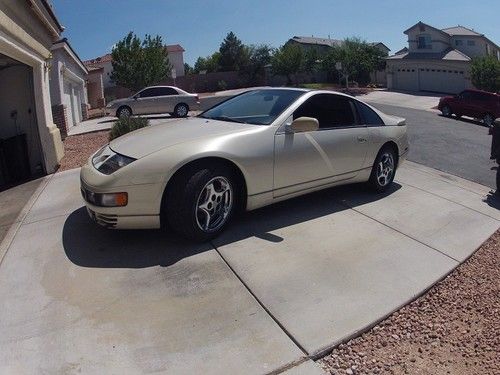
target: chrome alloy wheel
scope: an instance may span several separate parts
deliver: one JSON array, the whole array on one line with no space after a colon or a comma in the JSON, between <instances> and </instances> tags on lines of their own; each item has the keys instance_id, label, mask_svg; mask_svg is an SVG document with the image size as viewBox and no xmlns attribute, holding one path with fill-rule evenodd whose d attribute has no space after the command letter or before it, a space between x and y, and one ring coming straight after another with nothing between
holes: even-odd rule
<instances>
[{"instance_id":1,"label":"chrome alloy wheel","mask_svg":"<svg viewBox=\"0 0 500 375\"><path fill-rule=\"evenodd\" d=\"M185 117L188 113L188 109L185 105L181 104L179 105L178 105L176 109L176 113L177 117Z\"/></svg>"},{"instance_id":2,"label":"chrome alloy wheel","mask_svg":"<svg viewBox=\"0 0 500 375\"><path fill-rule=\"evenodd\" d=\"M211 178L203 188L198 198L196 206L196 221L199 228L203 231L209 233L214 232L221 228L227 221L233 205L233 189L228 179L222 176Z\"/></svg>"},{"instance_id":3,"label":"chrome alloy wheel","mask_svg":"<svg viewBox=\"0 0 500 375\"><path fill-rule=\"evenodd\" d=\"M377 173L376 177L378 182L382 187L387 185L391 181L394 171L394 158L391 152L384 152L381 156L380 160L377 166Z\"/></svg>"}]
</instances>

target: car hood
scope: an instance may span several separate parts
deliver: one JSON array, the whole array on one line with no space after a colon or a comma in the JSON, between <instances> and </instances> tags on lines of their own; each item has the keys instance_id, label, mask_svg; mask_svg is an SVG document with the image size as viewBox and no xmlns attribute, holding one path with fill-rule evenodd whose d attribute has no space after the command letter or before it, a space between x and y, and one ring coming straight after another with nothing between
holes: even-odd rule
<instances>
[{"instance_id":1,"label":"car hood","mask_svg":"<svg viewBox=\"0 0 500 375\"><path fill-rule=\"evenodd\" d=\"M260 126L198 118L188 118L186 119L181 119L150 126L137 130L122 136L112 141L109 146L114 152L137 159L165 148L179 144L205 138L207 139L216 136L247 131Z\"/></svg>"}]
</instances>

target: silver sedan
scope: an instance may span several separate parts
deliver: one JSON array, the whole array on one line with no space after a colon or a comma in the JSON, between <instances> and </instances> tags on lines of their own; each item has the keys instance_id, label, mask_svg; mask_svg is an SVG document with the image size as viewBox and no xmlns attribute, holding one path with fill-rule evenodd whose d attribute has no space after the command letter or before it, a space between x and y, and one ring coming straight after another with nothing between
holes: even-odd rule
<instances>
[{"instance_id":1,"label":"silver sedan","mask_svg":"<svg viewBox=\"0 0 500 375\"><path fill-rule=\"evenodd\" d=\"M109 228L158 228L166 226L191 239L206 240L218 235L226 226L237 209L251 210L296 196L337 185L366 181L376 193L384 191L392 184L397 168L409 152L405 119L387 115L352 97L337 92L282 88L270 88L246 92L217 105L198 116L141 129L116 139L93 155L81 171L81 189L89 214L97 223Z\"/></svg>"},{"instance_id":2,"label":"silver sedan","mask_svg":"<svg viewBox=\"0 0 500 375\"><path fill-rule=\"evenodd\" d=\"M169 113L173 116L178 117L187 117L189 110L198 110L200 104L198 95L189 93L179 88L171 86L154 86L145 88L128 98L113 100L106 107L106 113L118 117L136 115L152 114Z\"/></svg>"}]
</instances>

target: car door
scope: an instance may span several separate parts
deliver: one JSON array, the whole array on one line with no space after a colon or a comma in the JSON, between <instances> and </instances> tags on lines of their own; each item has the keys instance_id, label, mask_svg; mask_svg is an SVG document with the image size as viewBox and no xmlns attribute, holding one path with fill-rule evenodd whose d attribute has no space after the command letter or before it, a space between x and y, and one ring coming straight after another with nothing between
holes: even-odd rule
<instances>
[{"instance_id":1,"label":"car door","mask_svg":"<svg viewBox=\"0 0 500 375\"><path fill-rule=\"evenodd\" d=\"M133 96L134 100L131 104L132 108L132 112L135 114L147 114L152 113L151 110L154 105L155 97L157 96L158 92L157 88L153 87L151 88L147 88Z\"/></svg>"},{"instance_id":2,"label":"car door","mask_svg":"<svg viewBox=\"0 0 500 375\"><path fill-rule=\"evenodd\" d=\"M319 130L310 132L294 133L279 130L275 135L274 196L278 197L342 180L349 180L356 176L364 164L368 146L368 132L366 126L361 125L353 101L348 97L332 94L316 94L303 103L288 120L289 123L300 117L312 117L317 119L319 123Z\"/></svg>"},{"instance_id":3,"label":"car door","mask_svg":"<svg viewBox=\"0 0 500 375\"><path fill-rule=\"evenodd\" d=\"M180 102L179 93L174 88L168 87L160 87L160 95L157 100L155 104L156 105L155 109L155 113L170 113L174 112L175 106Z\"/></svg>"},{"instance_id":4,"label":"car door","mask_svg":"<svg viewBox=\"0 0 500 375\"><path fill-rule=\"evenodd\" d=\"M475 101L474 93L470 91L466 90L459 94L458 100L459 104L458 109L453 109L454 112L461 115L470 116L474 116L477 111L477 105Z\"/></svg>"}]
</instances>

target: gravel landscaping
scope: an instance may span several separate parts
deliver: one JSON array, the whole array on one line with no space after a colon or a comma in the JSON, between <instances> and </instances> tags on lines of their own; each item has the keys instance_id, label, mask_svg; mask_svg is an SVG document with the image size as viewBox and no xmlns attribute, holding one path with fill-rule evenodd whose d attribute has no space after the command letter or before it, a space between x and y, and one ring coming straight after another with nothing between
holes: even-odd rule
<instances>
[{"instance_id":1,"label":"gravel landscaping","mask_svg":"<svg viewBox=\"0 0 500 375\"><path fill-rule=\"evenodd\" d=\"M475 254L425 294L389 317L361 336L339 346L330 354L318 361L327 373L340 374L500 374L500 231L497 231Z\"/></svg>"},{"instance_id":2,"label":"gravel landscaping","mask_svg":"<svg viewBox=\"0 0 500 375\"><path fill-rule=\"evenodd\" d=\"M65 155L61 161L59 171L62 171L80 167L86 163L91 154L109 142L109 130L102 131L72 136L68 136L64 141L64 145Z\"/></svg>"}]
</instances>

